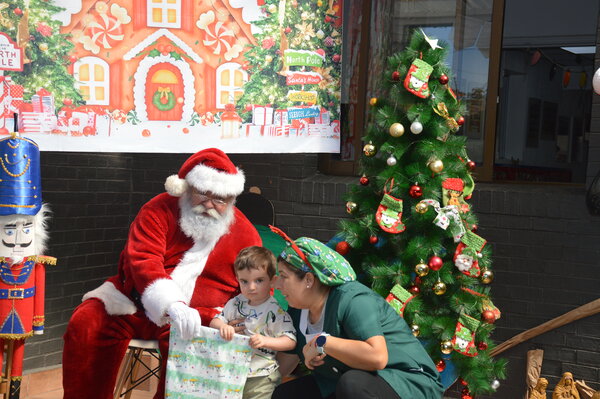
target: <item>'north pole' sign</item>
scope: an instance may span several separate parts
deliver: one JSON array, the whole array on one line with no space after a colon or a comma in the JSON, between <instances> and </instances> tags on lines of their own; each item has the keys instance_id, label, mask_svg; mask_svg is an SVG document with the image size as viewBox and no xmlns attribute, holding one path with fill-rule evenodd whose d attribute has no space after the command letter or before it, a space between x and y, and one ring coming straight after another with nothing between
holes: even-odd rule
<instances>
[{"instance_id":1,"label":"'north pole' sign","mask_svg":"<svg viewBox=\"0 0 600 399\"><path fill-rule=\"evenodd\" d=\"M23 71L23 49L18 47L16 43L12 41L10 37L4 33L0 31L0 70Z\"/></svg>"}]
</instances>

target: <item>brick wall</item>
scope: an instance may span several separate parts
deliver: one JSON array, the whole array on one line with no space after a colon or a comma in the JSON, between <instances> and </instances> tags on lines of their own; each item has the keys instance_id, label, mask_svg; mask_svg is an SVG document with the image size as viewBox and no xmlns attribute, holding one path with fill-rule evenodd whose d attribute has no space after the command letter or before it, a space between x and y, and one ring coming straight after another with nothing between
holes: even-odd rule
<instances>
[{"instance_id":1,"label":"brick wall","mask_svg":"<svg viewBox=\"0 0 600 399\"><path fill-rule=\"evenodd\" d=\"M44 201L50 204L54 212L50 227L50 244L47 254L59 257L58 266L47 268L46 333L27 340L25 370L57 365L61 362L62 336L71 313L85 292L96 287L107 277L115 273L118 256L125 240L129 224L142 204L155 194L163 191L164 178L176 171L188 155L164 154L87 154L42 152ZM479 233L493 245L495 278L492 291L495 302L503 312L495 337L499 342L597 298L600 281L600 217L589 217L585 209L585 189L559 186L505 185L478 184L472 202L480 221ZM264 154L260 155L235 155L231 158L247 172L247 186L255 185L262 188L263 194L275 203L277 224L294 237L305 235L328 241L336 231L337 221L346 216L343 195L356 178L327 176L317 173L317 155ZM509 379L502 384L496 398L516 398L522 395L524 383L525 354L528 349L539 348L546 350L542 371L552 388L563 371L572 371L577 379L583 379L600 390L600 314L546 333L503 354L510 359Z\"/></svg>"}]
</instances>

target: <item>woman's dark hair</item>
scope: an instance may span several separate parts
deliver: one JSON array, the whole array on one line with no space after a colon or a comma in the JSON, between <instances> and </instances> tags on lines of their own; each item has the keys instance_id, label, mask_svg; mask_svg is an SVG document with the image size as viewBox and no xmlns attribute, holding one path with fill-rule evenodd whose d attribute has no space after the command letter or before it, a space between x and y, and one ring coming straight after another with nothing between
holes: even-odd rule
<instances>
[{"instance_id":1,"label":"woman's dark hair","mask_svg":"<svg viewBox=\"0 0 600 399\"><path fill-rule=\"evenodd\" d=\"M303 279L308 272L302 270L296 267L295 267L285 260L280 256L277 260L278 264L280 262L282 263L289 268L298 279Z\"/></svg>"}]
</instances>

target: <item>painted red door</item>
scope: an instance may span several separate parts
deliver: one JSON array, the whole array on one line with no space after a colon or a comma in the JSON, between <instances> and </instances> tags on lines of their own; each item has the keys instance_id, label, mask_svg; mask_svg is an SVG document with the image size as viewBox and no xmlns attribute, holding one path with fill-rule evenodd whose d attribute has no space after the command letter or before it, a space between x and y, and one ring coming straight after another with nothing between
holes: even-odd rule
<instances>
[{"instance_id":1,"label":"painted red door","mask_svg":"<svg viewBox=\"0 0 600 399\"><path fill-rule=\"evenodd\" d=\"M158 63L150 68L147 77L145 98L149 120L178 121L182 120L183 98L183 83L182 76L178 68L171 64L167 63Z\"/></svg>"}]
</instances>

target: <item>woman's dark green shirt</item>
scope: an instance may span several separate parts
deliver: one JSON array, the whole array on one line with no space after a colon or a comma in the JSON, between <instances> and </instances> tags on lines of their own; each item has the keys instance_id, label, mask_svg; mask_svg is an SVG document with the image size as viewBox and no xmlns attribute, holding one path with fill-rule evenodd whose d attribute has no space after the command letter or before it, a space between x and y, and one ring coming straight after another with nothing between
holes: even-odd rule
<instances>
[{"instance_id":1,"label":"woman's dark green shirt","mask_svg":"<svg viewBox=\"0 0 600 399\"><path fill-rule=\"evenodd\" d=\"M336 337L364 341L373 336L385 336L388 352L388 363L385 369L376 371L403 399L441 399L443 392L440 377L432 361L422 346L412 334L407 324L383 298L359 282L349 282L331 288L326 305L323 331ZM351 368L330 356L325 356L325 364L316 368L313 372L323 396L327 396L334 392L337 381L342 374ZM305 338L299 328L300 310L291 308L288 310L297 331L297 345L294 353L298 354L303 361L302 349L306 342Z\"/></svg>"}]
</instances>

